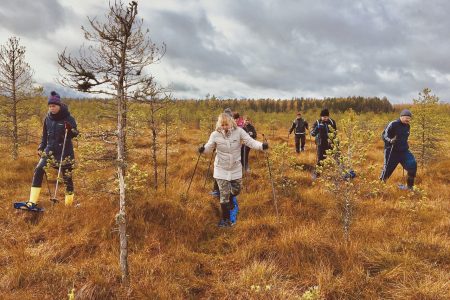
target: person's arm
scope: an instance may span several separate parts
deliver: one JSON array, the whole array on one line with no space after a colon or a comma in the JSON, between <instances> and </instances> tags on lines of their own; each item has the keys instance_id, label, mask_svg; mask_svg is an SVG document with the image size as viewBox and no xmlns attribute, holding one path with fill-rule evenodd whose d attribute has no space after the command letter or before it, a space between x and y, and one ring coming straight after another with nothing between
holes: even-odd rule
<instances>
[{"instance_id":1,"label":"person's arm","mask_svg":"<svg viewBox=\"0 0 450 300\"><path fill-rule=\"evenodd\" d=\"M296 124L295 125L295 121L294 121L289 131L289 136L291 134L294 129Z\"/></svg>"},{"instance_id":2,"label":"person's arm","mask_svg":"<svg viewBox=\"0 0 450 300\"><path fill-rule=\"evenodd\" d=\"M395 136L394 121L393 121L388 124L388 125L384 130L382 136L383 140L388 143L393 143L393 140L394 142L396 138Z\"/></svg>"},{"instance_id":3,"label":"person's arm","mask_svg":"<svg viewBox=\"0 0 450 300\"><path fill-rule=\"evenodd\" d=\"M75 120L73 117L69 117L66 122L69 124L67 125L66 123L65 126L69 129L68 132L68 138L74 138L78 136L79 132L77 129L77 125Z\"/></svg>"},{"instance_id":4,"label":"person's arm","mask_svg":"<svg viewBox=\"0 0 450 300\"><path fill-rule=\"evenodd\" d=\"M246 146L250 148L259 150L263 150L262 143L254 139L247 133L242 129L240 131L239 129L240 135L240 137L243 141Z\"/></svg>"},{"instance_id":5,"label":"person's arm","mask_svg":"<svg viewBox=\"0 0 450 300\"><path fill-rule=\"evenodd\" d=\"M38 147L38 151L42 151L46 148L47 144L47 133L46 122L44 119L43 130L41 140L41 142Z\"/></svg>"},{"instance_id":6,"label":"person's arm","mask_svg":"<svg viewBox=\"0 0 450 300\"><path fill-rule=\"evenodd\" d=\"M311 131L310 132L313 137L315 137L319 132L319 123L317 120L313 125L313 127Z\"/></svg>"},{"instance_id":7,"label":"person's arm","mask_svg":"<svg viewBox=\"0 0 450 300\"><path fill-rule=\"evenodd\" d=\"M255 127L253 125L249 125L251 126L252 133L253 132L252 138L255 139L257 138L257 133Z\"/></svg>"},{"instance_id":8,"label":"person's arm","mask_svg":"<svg viewBox=\"0 0 450 300\"><path fill-rule=\"evenodd\" d=\"M203 146L204 148L204 153L209 153L213 151L216 147L215 137L214 139L215 132L212 132L207 143Z\"/></svg>"},{"instance_id":9,"label":"person's arm","mask_svg":"<svg viewBox=\"0 0 450 300\"><path fill-rule=\"evenodd\" d=\"M309 131L309 126L307 121L305 119L304 124L305 129L308 129Z\"/></svg>"}]
</instances>

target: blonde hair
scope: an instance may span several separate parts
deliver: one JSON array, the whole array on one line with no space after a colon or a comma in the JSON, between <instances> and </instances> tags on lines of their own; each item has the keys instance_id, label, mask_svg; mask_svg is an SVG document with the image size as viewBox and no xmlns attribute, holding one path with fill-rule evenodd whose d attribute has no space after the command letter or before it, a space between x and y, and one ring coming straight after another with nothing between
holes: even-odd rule
<instances>
[{"instance_id":1,"label":"blonde hair","mask_svg":"<svg viewBox=\"0 0 450 300\"><path fill-rule=\"evenodd\" d=\"M230 129L235 129L237 128L237 124L236 123L232 117L226 113L221 113L218 118L216 125L216 131L220 131L222 127L222 124L225 123L229 125L230 127Z\"/></svg>"}]
</instances>

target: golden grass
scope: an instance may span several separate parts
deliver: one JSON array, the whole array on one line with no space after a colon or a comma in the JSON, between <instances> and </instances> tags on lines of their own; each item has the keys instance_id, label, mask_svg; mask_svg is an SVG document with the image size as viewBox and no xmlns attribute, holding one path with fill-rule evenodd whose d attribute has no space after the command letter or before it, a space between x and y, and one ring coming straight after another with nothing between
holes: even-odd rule
<instances>
[{"instance_id":1,"label":"golden grass","mask_svg":"<svg viewBox=\"0 0 450 300\"><path fill-rule=\"evenodd\" d=\"M297 156L295 160L306 168L302 171L288 171L288 176L299 182L289 197L278 193L280 219L276 219L264 154L251 151L251 173L244 178L244 187L239 197L240 211L238 226L225 230L216 228L219 212L217 200L206 193L213 187L211 179L203 186L210 156L202 157L187 200L183 197L197 158L196 147L203 142L204 132L192 131L193 139L179 143L178 153L171 153L169 171L169 187L165 195L162 180L157 193L150 186L150 175L148 187L128 195L130 288L121 288L118 264L118 236L114 219L119 206L114 195L98 191L104 175L111 182L111 170L92 172L86 169L77 170L75 179L77 208L66 208L62 205L51 206L44 186L40 201L47 211L40 215L14 210L11 202L27 199L35 160L32 156L13 161L6 157L1 160L0 185L0 299L64 299L73 285L77 299L299 299L308 288L318 285L323 299L450 299L448 272L450 268L449 159L439 162L426 172L419 172L419 187L428 193L427 201L395 189L394 185L403 179L399 168L389 181L381 198L357 199L349 243L344 242L340 216L333 196L326 193L319 183L313 186L309 171L315 162L314 146L307 143L308 151ZM130 158L151 175L148 143L138 139L139 149L131 150ZM382 161L382 146L378 141L368 160L381 169ZM279 129L274 140L269 134L269 144L286 142L285 132ZM35 145L29 145L26 151L32 152Z\"/></svg>"}]
</instances>

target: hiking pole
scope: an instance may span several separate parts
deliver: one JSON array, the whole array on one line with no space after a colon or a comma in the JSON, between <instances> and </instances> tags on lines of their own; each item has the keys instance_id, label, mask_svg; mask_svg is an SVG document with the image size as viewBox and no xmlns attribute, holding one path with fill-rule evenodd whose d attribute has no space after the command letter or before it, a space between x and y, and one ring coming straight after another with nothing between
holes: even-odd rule
<instances>
[{"instance_id":1,"label":"hiking pole","mask_svg":"<svg viewBox=\"0 0 450 300\"><path fill-rule=\"evenodd\" d=\"M59 178L61 173L62 167L62 163L64 158L64 154L66 142L68 131L67 127L65 130L65 132L63 146L61 156L56 182L55 192L54 193L54 197L50 200L54 203L56 203L58 202L57 197L56 199L59 183Z\"/></svg>"},{"instance_id":2,"label":"hiking pole","mask_svg":"<svg viewBox=\"0 0 450 300\"><path fill-rule=\"evenodd\" d=\"M188 194L194 177L197 169L200 158L202 153L199 153L195 167L189 183L188 188L185 195L186 195L186 200L188 195Z\"/></svg>"},{"instance_id":3,"label":"hiking pole","mask_svg":"<svg viewBox=\"0 0 450 300\"><path fill-rule=\"evenodd\" d=\"M279 214L277 202L275 191L274 182L273 180L272 173L270 164L269 155L267 151L265 154L269 173L269 177L271 182L272 192L273 199L277 217L278 221L279 219ZM263 141L267 143L267 140L264 134L263 135Z\"/></svg>"},{"instance_id":4,"label":"hiking pole","mask_svg":"<svg viewBox=\"0 0 450 300\"><path fill-rule=\"evenodd\" d=\"M215 154L214 152L211 156L209 163L208 168L205 179L203 187L204 188L206 187L207 179L208 181L211 166L213 158L214 158Z\"/></svg>"}]
</instances>

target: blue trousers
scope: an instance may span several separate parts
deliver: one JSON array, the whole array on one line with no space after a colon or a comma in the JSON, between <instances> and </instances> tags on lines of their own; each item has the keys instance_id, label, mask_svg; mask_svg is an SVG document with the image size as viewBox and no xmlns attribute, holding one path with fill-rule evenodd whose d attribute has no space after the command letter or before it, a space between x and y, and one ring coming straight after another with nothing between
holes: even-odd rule
<instances>
[{"instance_id":1,"label":"blue trousers","mask_svg":"<svg viewBox=\"0 0 450 300\"><path fill-rule=\"evenodd\" d=\"M42 157L36 167L34 171L34 174L32 182L32 187L41 187L42 185L43 177L45 172L44 168L46 167L48 161L47 157ZM63 164L62 171L63 179L66 189L67 193L73 193L74 189L73 181L72 178L71 174L73 169L71 165L64 166ZM58 167L56 166L51 166L56 169Z\"/></svg>"},{"instance_id":2,"label":"blue trousers","mask_svg":"<svg viewBox=\"0 0 450 300\"><path fill-rule=\"evenodd\" d=\"M408 177L408 181L407 183L410 187L414 185L414 178L416 177L417 169L417 164L414 155L408 150L400 152L392 151L390 147L384 150L384 166L381 175L380 179L387 180L391 176L398 164L401 164L403 168L407 171Z\"/></svg>"}]
</instances>

